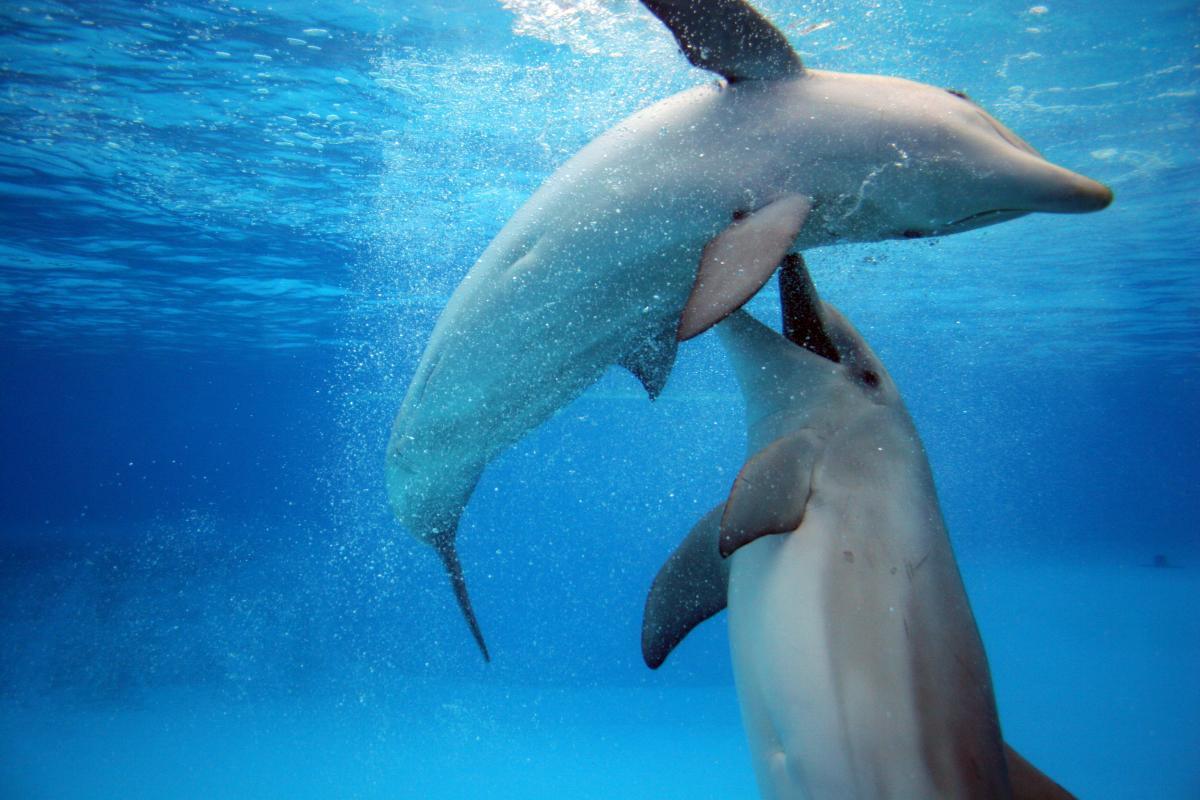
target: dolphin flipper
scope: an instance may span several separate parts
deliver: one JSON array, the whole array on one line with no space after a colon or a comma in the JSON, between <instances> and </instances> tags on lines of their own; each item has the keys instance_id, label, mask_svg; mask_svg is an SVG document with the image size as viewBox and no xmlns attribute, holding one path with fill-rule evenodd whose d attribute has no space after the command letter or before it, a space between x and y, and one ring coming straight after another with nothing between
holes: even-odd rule
<instances>
[{"instance_id":1,"label":"dolphin flipper","mask_svg":"<svg viewBox=\"0 0 1200 800\"><path fill-rule=\"evenodd\" d=\"M1076 800L1073 795L1039 770L1005 742L1004 748L1011 786L1013 800Z\"/></svg>"},{"instance_id":2,"label":"dolphin flipper","mask_svg":"<svg viewBox=\"0 0 1200 800\"><path fill-rule=\"evenodd\" d=\"M653 583L645 605L642 630L642 652L645 663L652 669L657 669L675 647L692 629L726 607L729 562L719 557L717 543L723 506L717 506L700 520L660 569Z\"/></svg>"},{"instance_id":3,"label":"dolphin flipper","mask_svg":"<svg viewBox=\"0 0 1200 800\"><path fill-rule=\"evenodd\" d=\"M656 400L664 388L675 361L678 345L678 340L674 332L668 328L662 328L630 354L621 359L620 364L633 374L642 384L651 400Z\"/></svg>"},{"instance_id":4,"label":"dolphin flipper","mask_svg":"<svg viewBox=\"0 0 1200 800\"><path fill-rule=\"evenodd\" d=\"M819 451L818 445L804 432L776 440L758 452L743 467L736 479L726 504L720 527L719 553L726 558L741 547L763 536L795 531L800 527L810 495L812 474Z\"/></svg>"},{"instance_id":5,"label":"dolphin flipper","mask_svg":"<svg viewBox=\"0 0 1200 800\"><path fill-rule=\"evenodd\" d=\"M740 0L642 0L643 4L671 30L684 54L693 65L719 74L732 83L742 80L770 80L794 77L803 72L802 62L783 34L747 3Z\"/></svg>"},{"instance_id":6,"label":"dolphin flipper","mask_svg":"<svg viewBox=\"0 0 1200 800\"><path fill-rule=\"evenodd\" d=\"M734 312L753 296L769 279L795 241L811 209L810 198L790 193L748 215L737 218L704 247L692 292L681 315L677 331L677 339L684 341L700 334Z\"/></svg>"}]
</instances>

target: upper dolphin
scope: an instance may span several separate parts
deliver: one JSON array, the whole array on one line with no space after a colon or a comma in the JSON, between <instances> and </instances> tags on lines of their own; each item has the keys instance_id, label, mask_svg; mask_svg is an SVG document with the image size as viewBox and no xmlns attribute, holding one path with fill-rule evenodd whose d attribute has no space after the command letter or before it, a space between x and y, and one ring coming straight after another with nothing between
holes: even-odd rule
<instances>
[{"instance_id":1,"label":"upper dolphin","mask_svg":"<svg viewBox=\"0 0 1200 800\"><path fill-rule=\"evenodd\" d=\"M918 435L890 375L857 331L835 309L819 300L799 257L790 255L780 277L787 339L740 311L718 326L745 399L749 458L739 473L726 502L701 520L657 575L646 603L642 643L646 664L656 668L692 627L729 605L729 641L744 724L762 796L774 800L877 798L1069 798L1070 794L1004 747L986 657L940 512L930 469Z\"/></svg>"},{"instance_id":2,"label":"upper dolphin","mask_svg":"<svg viewBox=\"0 0 1200 800\"><path fill-rule=\"evenodd\" d=\"M807 70L784 36L746 3L735 0L643 1L668 26L693 64L720 74L725 80L683 92L630 116L589 144L554 172L498 234L453 294L436 325L393 425L386 461L388 494L396 519L439 552L484 657L488 654L469 602L455 547L457 523L483 468L493 456L560 409L617 363L631 369L653 398L661 391L674 361L678 341L694 337L739 307L761 287L790 248L954 233L1036 211L1079 212L1103 209L1112 199L1107 187L1048 162L1030 146L961 94L897 78Z\"/></svg>"}]
</instances>

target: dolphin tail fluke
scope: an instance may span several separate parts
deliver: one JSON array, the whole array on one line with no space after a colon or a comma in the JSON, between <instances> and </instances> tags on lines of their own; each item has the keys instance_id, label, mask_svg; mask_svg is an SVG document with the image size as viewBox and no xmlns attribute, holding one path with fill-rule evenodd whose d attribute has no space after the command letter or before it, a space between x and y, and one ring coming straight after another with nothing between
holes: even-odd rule
<instances>
[{"instance_id":1,"label":"dolphin tail fluke","mask_svg":"<svg viewBox=\"0 0 1200 800\"><path fill-rule=\"evenodd\" d=\"M465 580L457 554L454 533L436 538L432 543L441 560L452 585L453 590L461 611L479 648L485 662L490 662L490 656L470 600Z\"/></svg>"}]
</instances>

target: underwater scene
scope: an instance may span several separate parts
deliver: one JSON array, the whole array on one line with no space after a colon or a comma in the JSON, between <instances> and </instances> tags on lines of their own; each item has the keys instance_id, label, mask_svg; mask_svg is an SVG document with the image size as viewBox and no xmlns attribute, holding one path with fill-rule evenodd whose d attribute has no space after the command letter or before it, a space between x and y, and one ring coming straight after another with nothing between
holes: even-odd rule
<instances>
[{"instance_id":1,"label":"underwater scene","mask_svg":"<svg viewBox=\"0 0 1200 800\"><path fill-rule=\"evenodd\" d=\"M1200 799L1200 10L1194 2L800 0L680 0L175 0L99 3L14 0L0 10L0 798L493 798L1024 797L1017 752L1071 797Z\"/></svg>"}]
</instances>

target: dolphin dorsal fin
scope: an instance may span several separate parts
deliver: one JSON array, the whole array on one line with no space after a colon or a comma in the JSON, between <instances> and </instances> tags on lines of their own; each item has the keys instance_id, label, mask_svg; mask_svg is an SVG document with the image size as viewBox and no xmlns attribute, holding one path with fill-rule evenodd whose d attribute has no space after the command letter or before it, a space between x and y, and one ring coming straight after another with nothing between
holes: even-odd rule
<instances>
[{"instance_id":1,"label":"dolphin dorsal fin","mask_svg":"<svg viewBox=\"0 0 1200 800\"><path fill-rule=\"evenodd\" d=\"M643 4L671 30L684 54L693 65L719 74L732 83L743 80L774 80L795 77L803 73L802 61L784 35L744 0L642 0Z\"/></svg>"},{"instance_id":2,"label":"dolphin dorsal fin","mask_svg":"<svg viewBox=\"0 0 1200 800\"><path fill-rule=\"evenodd\" d=\"M811 492L812 473L819 451L818 445L804 432L775 440L753 456L739 472L726 504L721 524L719 550L721 557L727 557L741 547L763 536L795 531L800 527Z\"/></svg>"},{"instance_id":3,"label":"dolphin dorsal fin","mask_svg":"<svg viewBox=\"0 0 1200 800\"><path fill-rule=\"evenodd\" d=\"M642 651L645 662L651 669L657 669L692 629L726 607L729 567L729 562L719 557L717 541L724 505L719 505L702 518L660 569L653 583L645 605L642 630Z\"/></svg>"},{"instance_id":4,"label":"dolphin dorsal fin","mask_svg":"<svg viewBox=\"0 0 1200 800\"><path fill-rule=\"evenodd\" d=\"M665 326L648 338L631 353L621 359L619 363L636 377L642 384L651 400L656 400L664 388L676 358L678 341L674 332Z\"/></svg>"},{"instance_id":5,"label":"dolphin dorsal fin","mask_svg":"<svg viewBox=\"0 0 1200 800\"><path fill-rule=\"evenodd\" d=\"M704 246L691 294L681 315L677 331L678 340L684 341L702 333L731 314L751 298L769 279L795 241L811 209L811 201L802 195L788 194L745 216L739 216Z\"/></svg>"}]
</instances>

